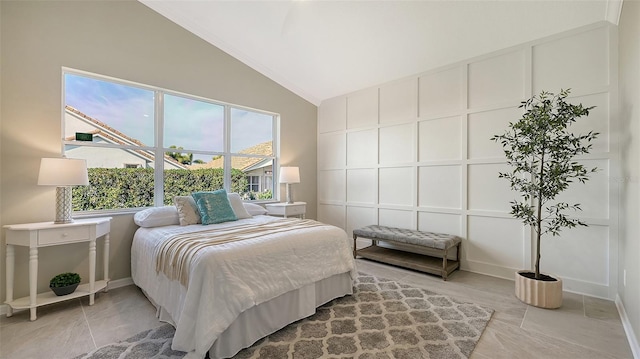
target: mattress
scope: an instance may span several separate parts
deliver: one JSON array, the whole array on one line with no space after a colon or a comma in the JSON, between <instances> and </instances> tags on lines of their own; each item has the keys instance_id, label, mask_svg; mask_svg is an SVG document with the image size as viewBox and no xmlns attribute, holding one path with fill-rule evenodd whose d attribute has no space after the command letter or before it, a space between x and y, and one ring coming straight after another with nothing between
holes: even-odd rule
<instances>
[{"instance_id":1,"label":"mattress","mask_svg":"<svg viewBox=\"0 0 640 359\"><path fill-rule=\"evenodd\" d=\"M132 278L156 306L161 320L172 323L176 328L172 349L188 352L187 357L202 358L208 351L212 358L233 356L238 350L250 345L256 340L292 322L313 314L316 307L334 298L351 293L351 282L355 277L355 266L348 237L343 230L333 226L325 225L264 235L205 248L199 251L190 262L188 283L184 285L157 270L157 254L163 243L178 235L221 229L222 233L232 231L235 227L268 225L281 219L268 216L256 216L251 218L214 225L168 226L137 229L132 246Z\"/></svg>"}]
</instances>

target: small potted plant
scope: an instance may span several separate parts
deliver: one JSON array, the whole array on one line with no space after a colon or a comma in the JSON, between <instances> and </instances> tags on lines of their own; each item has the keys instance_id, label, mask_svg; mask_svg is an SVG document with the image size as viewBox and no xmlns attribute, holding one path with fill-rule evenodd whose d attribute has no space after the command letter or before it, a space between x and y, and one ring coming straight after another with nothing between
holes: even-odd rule
<instances>
[{"instance_id":1,"label":"small potted plant","mask_svg":"<svg viewBox=\"0 0 640 359\"><path fill-rule=\"evenodd\" d=\"M594 172L596 168L589 169L574 160L575 156L589 153L592 141L599 135L591 131L586 134L576 135L569 130L571 125L580 117L589 115L589 111L594 108L571 104L565 100L571 90L561 90L558 95L544 91L521 104L525 111L522 118L510 124L508 129L503 135L495 135L492 140L501 144L512 171L499 174L499 178L507 179L510 183L511 189L521 194L521 199L512 201L510 214L532 228L535 236L535 270L522 270L515 273L516 285L516 296L525 303L544 308L559 308L562 303L562 282L560 278L540 272L540 238L547 233L557 237L561 229L587 225L578 219L567 217L564 210L581 210L580 205L553 201L556 197L575 181L583 183L588 180L588 174Z\"/></svg>"},{"instance_id":2,"label":"small potted plant","mask_svg":"<svg viewBox=\"0 0 640 359\"><path fill-rule=\"evenodd\" d=\"M59 296L67 295L73 293L76 289L81 281L81 277L76 273L72 273L68 272L66 273L58 274L50 280L50 284L49 286L54 293Z\"/></svg>"}]
</instances>

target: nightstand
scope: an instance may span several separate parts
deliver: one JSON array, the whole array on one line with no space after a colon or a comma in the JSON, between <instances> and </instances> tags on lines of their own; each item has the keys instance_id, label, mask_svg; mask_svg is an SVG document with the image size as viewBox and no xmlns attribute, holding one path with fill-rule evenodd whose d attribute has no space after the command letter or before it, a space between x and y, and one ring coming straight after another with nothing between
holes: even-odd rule
<instances>
[{"instance_id":1,"label":"nightstand","mask_svg":"<svg viewBox=\"0 0 640 359\"><path fill-rule=\"evenodd\" d=\"M89 295L89 304L93 306L95 293L107 288L109 265L109 238L111 217L104 218L78 219L71 223L63 224L55 224L51 222L32 223L13 225L5 225L6 233L6 291L7 317L12 316L14 309L30 309L30 321L36 320L36 311L37 307ZM38 248L42 247L62 245L82 242L89 242L89 283L78 286L75 292L62 296L57 296L51 291L38 294L37 289L38 263ZM14 269L15 257L14 246L20 246L29 247L29 296L13 300ZM104 280L95 281L96 245L96 240L100 237L104 237Z\"/></svg>"},{"instance_id":2,"label":"nightstand","mask_svg":"<svg viewBox=\"0 0 640 359\"><path fill-rule=\"evenodd\" d=\"M292 216L297 216L304 219L306 211L306 202L296 202L292 203L282 203L266 204L265 206L268 212L268 215L277 216L282 216L285 218Z\"/></svg>"}]
</instances>

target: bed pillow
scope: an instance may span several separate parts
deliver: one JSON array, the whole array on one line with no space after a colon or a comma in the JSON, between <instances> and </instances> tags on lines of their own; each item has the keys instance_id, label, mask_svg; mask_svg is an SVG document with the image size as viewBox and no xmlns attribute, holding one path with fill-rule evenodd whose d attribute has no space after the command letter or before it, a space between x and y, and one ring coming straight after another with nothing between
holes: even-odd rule
<instances>
[{"instance_id":1,"label":"bed pillow","mask_svg":"<svg viewBox=\"0 0 640 359\"><path fill-rule=\"evenodd\" d=\"M134 221L138 226L146 228L173 225L179 225L179 219L178 212L175 206L165 206L163 207L153 207L137 212L134 216Z\"/></svg>"},{"instance_id":2,"label":"bed pillow","mask_svg":"<svg viewBox=\"0 0 640 359\"><path fill-rule=\"evenodd\" d=\"M267 210L263 207L259 205L251 203L243 203L243 205L249 214L253 216L267 214Z\"/></svg>"},{"instance_id":3,"label":"bed pillow","mask_svg":"<svg viewBox=\"0 0 640 359\"><path fill-rule=\"evenodd\" d=\"M179 224L183 226L201 223L201 218L197 207L194 198L191 196L175 196L174 201L179 217Z\"/></svg>"},{"instance_id":4,"label":"bed pillow","mask_svg":"<svg viewBox=\"0 0 640 359\"><path fill-rule=\"evenodd\" d=\"M235 193L229 193L228 196L229 201L235 215L236 215L237 219L242 219L251 218L252 216L253 215L249 214L243 205L243 202L239 194Z\"/></svg>"},{"instance_id":5,"label":"bed pillow","mask_svg":"<svg viewBox=\"0 0 640 359\"><path fill-rule=\"evenodd\" d=\"M231 206L225 189L221 189L210 192L196 192L192 194L199 212L201 219L203 225L221 223L229 221L234 221L238 219L235 214Z\"/></svg>"}]
</instances>

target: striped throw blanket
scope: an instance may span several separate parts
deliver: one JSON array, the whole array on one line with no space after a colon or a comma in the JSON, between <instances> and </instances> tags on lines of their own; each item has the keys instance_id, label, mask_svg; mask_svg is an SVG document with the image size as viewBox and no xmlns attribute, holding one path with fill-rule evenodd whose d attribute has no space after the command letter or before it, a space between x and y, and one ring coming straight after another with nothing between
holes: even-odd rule
<instances>
[{"instance_id":1,"label":"striped throw blanket","mask_svg":"<svg viewBox=\"0 0 640 359\"><path fill-rule=\"evenodd\" d=\"M325 224L312 220L304 220L292 218L285 218L264 224L251 224L224 229L216 228L192 233L178 234L170 238L160 246L156 255L156 273L163 272L170 280L179 280L182 285L188 288L189 276L189 265L196 254L204 248L250 239L272 234L320 226L325 226Z\"/></svg>"}]
</instances>

